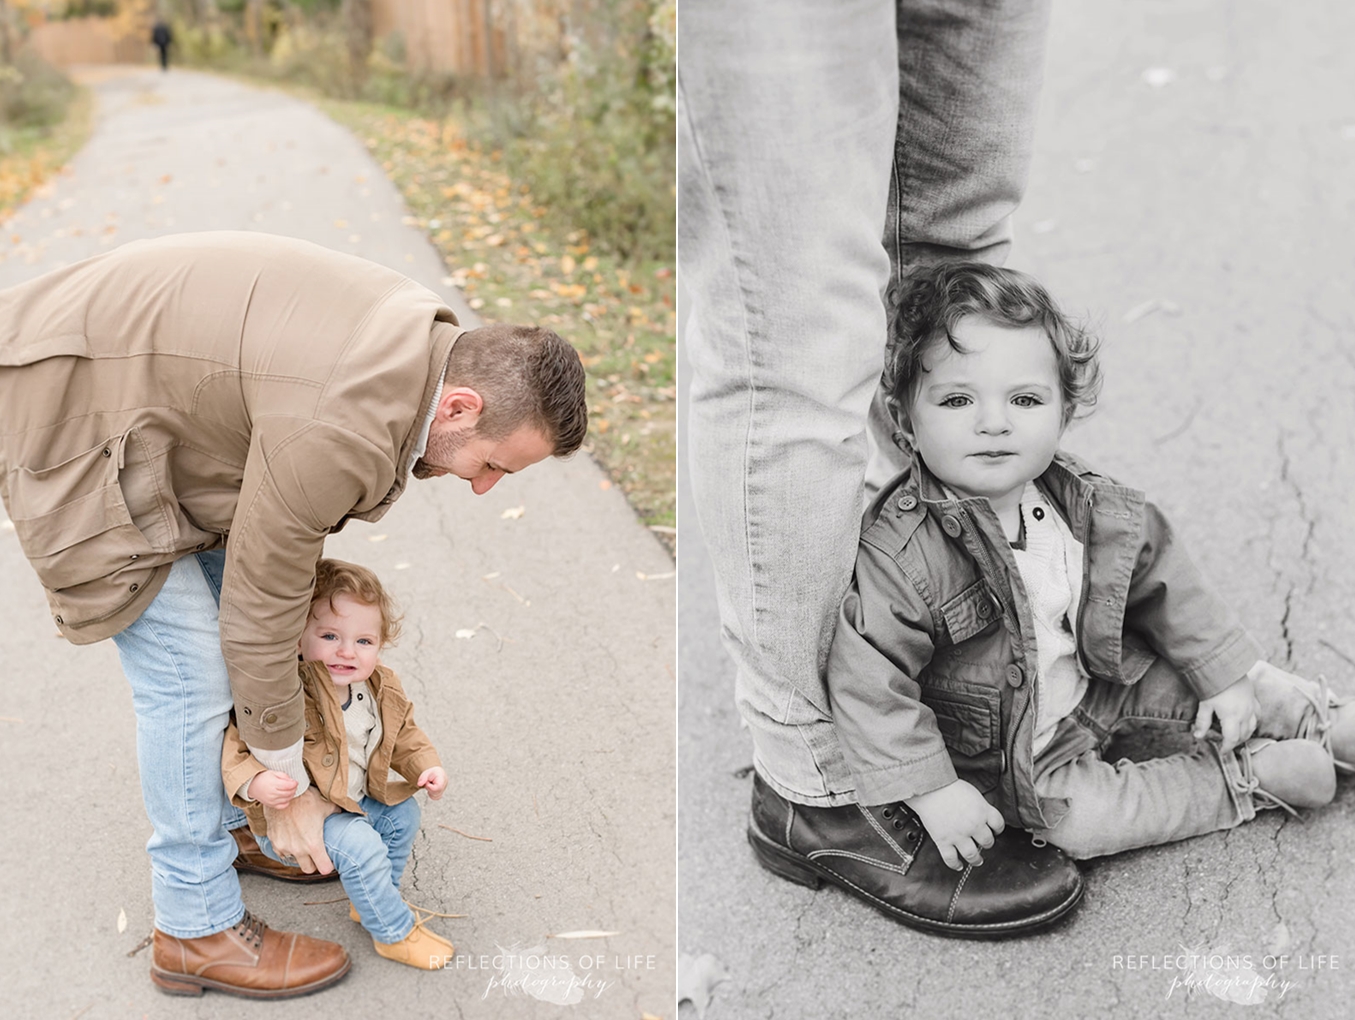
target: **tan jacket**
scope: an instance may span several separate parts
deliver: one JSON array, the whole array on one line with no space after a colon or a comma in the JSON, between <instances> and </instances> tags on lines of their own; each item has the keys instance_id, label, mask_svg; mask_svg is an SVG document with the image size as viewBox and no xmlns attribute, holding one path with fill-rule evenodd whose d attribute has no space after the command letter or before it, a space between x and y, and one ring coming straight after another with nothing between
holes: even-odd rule
<instances>
[{"instance_id":1,"label":"tan jacket","mask_svg":"<svg viewBox=\"0 0 1355 1020\"><path fill-rule=\"evenodd\" d=\"M325 536L352 518L377 521L404 489L410 457L460 327L437 295L390 269L297 240L252 233L216 232L135 242L0 293L0 491L25 553L43 582L57 628L77 645L108 638L133 622L161 587L174 559L229 541L219 617L222 645L244 738L255 747L277 749L301 739L303 727L295 654Z\"/></svg>"},{"instance_id":2,"label":"tan jacket","mask_svg":"<svg viewBox=\"0 0 1355 1020\"><path fill-rule=\"evenodd\" d=\"M367 682L375 697L383 731L381 743L368 760L367 795L387 805L397 804L414 795L419 774L442 763L427 734L414 722L413 707L392 670L380 665ZM304 764L319 794L345 811L361 814L360 806L348 796L348 764L347 738L338 686L333 683L323 665L310 661L299 666L305 709ZM251 755L233 720L226 733L222 758L222 775L229 796L247 815L251 830L257 835L267 835L263 806L255 801L246 801L236 795L241 786L267 768ZM406 781L389 781L389 770L393 769Z\"/></svg>"}]
</instances>

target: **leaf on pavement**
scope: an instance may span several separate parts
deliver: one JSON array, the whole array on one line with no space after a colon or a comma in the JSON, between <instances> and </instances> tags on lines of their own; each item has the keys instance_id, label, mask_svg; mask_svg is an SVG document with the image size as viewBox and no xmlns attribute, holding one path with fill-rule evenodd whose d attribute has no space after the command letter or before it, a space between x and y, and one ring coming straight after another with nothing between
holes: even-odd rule
<instances>
[{"instance_id":1,"label":"leaf on pavement","mask_svg":"<svg viewBox=\"0 0 1355 1020\"><path fill-rule=\"evenodd\" d=\"M118 933L122 933L126 930L128 923L127 917L124 909L120 909L117 920L117 929Z\"/></svg>"},{"instance_id":2,"label":"leaf on pavement","mask_svg":"<svg viewBox=\"0 0 1355 1020\"><path fill-rule=\"evenodd\" d=\"M525 505L521 505L517 507L505 509L501 514L501 519L509 519L516 520L521 518L525 512Z\"/></svg>"},{"instance_id":3,"label":"leaf on pavement","mask_svg":"<svg viewBox=\"0 0 1355 1020\"><path fill-rule=\"evenodd\" d=\"M715 986L730 979L724 966L714 955L706 954L696 957L686 954L680 954L677 985L678 1002L691 1001L695 1007L699 1017L703 1017L712 997Z\"/></svg>"}]
</instances>

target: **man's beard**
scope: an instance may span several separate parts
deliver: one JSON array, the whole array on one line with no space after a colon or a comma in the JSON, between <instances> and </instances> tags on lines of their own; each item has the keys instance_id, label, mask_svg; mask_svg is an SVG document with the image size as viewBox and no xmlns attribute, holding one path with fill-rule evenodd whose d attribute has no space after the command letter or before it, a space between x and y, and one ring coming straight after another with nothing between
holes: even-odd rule
<instances>
[{"instance_id":1,"label":"man's beard","mask_svg":"<svg viewBox=\"0 0 1355 1020\"><path fill-rule=\"evenodd\" d=\"M478 435L478 425L468 430L456 431L430 430L424 456L417 459L411 470L413 477L420 480L435 477L435 470L448 468L454 454ZM430 466L427 460L430 456L438 467Z\"/></svg>"}]
</instances>

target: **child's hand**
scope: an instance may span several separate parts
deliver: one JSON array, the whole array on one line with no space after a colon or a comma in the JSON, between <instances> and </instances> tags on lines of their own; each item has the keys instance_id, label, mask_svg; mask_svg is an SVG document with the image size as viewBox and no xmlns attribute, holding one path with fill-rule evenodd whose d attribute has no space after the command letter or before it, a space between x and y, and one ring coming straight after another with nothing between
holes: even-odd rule
<instances>
[{"instance_id":1,"label":"child's hand","mask_svg":"<svg viewBox=\"0 0 1355 1020\"><path fill-rule=\"evenodd\" d=\"M285 809L291 802L298 786L297 782L285 773L270 770L259 773L251 780L248 792L251 798L269 808L276 810Z\"/></svg>"},{"instance_id":2,"label":"child's hand","mask_svg":"<svg viewBox=\"0 0 1355 1020\"><path fill-rule=\"evenodd\" d=\"M1196 739L1203 739L1208 731L1212 720L1216 718L1223 738L1220 751L1226 753L1250 737L1256 729L1259 706L1254 691L1254 685L1250 676L1245 676L1216 695L1200 702L1193 732Z\"/></svg>"},{"instance_id":3,"label":"child's hand","mask_svg":"<svg viewBox=\"0 0 1355 1020\"><path fill-rule=\"evenodd\" d=\"M964 870L960 858L974 865L982 865L981 849L992 848L995 835L1003 831L1005 824L1001 814L987 802L975 787L963 780L958 779L948 786L907 800L907 805L919 816L948 867L955 870Z\"/></svg>"},{"instance_id":4,"label":"child's hand","mask_svg":"<svg viewBox=\"0 0 1355 1020\"><path fill-rule=\"evenodd\" d=\"M421 773L418 779L417 786L427 790L430 799L435 800L439 799L446 788L448 781L447 774L443 768L437 766L427 769Z\"/></svg>"}]
</instances>

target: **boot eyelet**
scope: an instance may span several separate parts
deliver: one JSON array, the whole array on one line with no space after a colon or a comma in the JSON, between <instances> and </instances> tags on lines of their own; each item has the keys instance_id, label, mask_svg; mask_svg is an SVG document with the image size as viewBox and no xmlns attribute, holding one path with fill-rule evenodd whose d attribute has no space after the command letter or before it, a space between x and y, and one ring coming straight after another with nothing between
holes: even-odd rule
<instances>
[{"instance_id":1,"label":"boot eyelet","mask_svg":"<svg viewBox=\"0 0 1355 1020\"><path fill-rule=\"evenodd\" d=\"M902 819L895 819L893 823L893 827L897 830L903 828L904 824Z\"/></svg>"},{"instance_id":2,"label":"boot eyelet","mask_svg":"<svg viewBox=\"0 0 1355 1020\"><path fill-rule=\"evenodd\" d=\"M905 834L906 841L912 843L918 841L919 835L914 829Z\"/></svg>"},{"instance_id":3,"label":"boot eyelet","mask_svg":"<svg viewBox=\"0 0 1355 1020\"><path fill-rule=\"evenodd\" d=\"M882 812L883 817L887 819L892 818L893 814L893 808L885 808Z\"/></svg>"}]
</instances>

